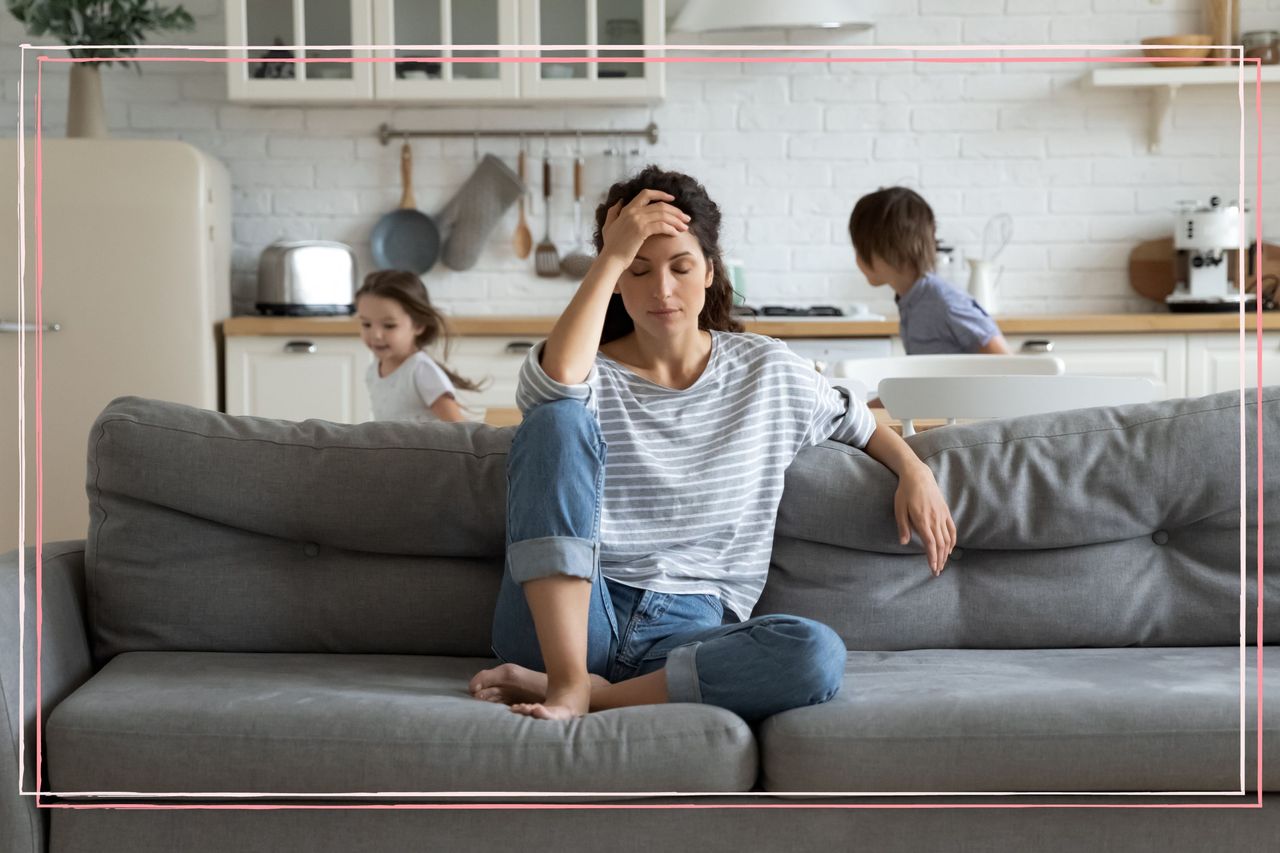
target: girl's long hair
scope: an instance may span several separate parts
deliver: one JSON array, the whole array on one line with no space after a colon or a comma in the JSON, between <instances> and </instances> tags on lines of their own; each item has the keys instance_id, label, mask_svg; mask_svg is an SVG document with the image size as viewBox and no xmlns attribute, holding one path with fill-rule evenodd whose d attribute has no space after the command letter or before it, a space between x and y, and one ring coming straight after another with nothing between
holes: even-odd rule
<instances>
[{"instance_id":1,"label":"girl's long hair","mask_svg":"<svg viewBox=\"0 0 1280 853\"><path fill-rule=\"evenodd\" d=\"M421 325L424 329L415 339L415 344L420 350L440 339L444 340L441 349L443 359L447 360L451 340L444 316L431 304L425 286L417 274L402 270L380 270L368 274L353 298L354 303L364 294L394 300L403 307L414 325ZM487 381L478 383L458 375L442 361L436 362L457 388L470 391L478 391L487 385Z\"/></svg>"},{"instance_id":2,"label":"girl's long hair","mask_svg":"<svg viewBox=\"0 0 1280 853\"><path fill-rule=\"evenodd\" d=\"M609 208L620 200L624 206L644 189L658 189L675 197L671 204L690 216L689 231L698 241L706 261L713 269L712 283L706 291L705 303L698 317L698 328L705 330L741 332L745 329L732 315L734 292L723 261L719 241L721 214L717 205L711 200L703 186L690 176L650 165L629 179L613 185L595 212L596 226L592 241L598 254L603 248L603 228ZM626 310L620 294L613 294L608 305L600 343L605 345L634 331L634 322Z\"/></svg>"}]
</instances>

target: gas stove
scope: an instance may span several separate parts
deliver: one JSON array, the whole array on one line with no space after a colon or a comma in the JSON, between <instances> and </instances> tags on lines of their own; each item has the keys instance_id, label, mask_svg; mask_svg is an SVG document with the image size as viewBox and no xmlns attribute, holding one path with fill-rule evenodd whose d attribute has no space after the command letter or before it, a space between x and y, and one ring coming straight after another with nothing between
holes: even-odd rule
<instances>
[{"instance_id":1,"label":"gas stove","mask_svg":"<svg viewBox=\"0 0 1280 853\"><path fill-rule=\"evenodd\" d=\"M741 305L732 307L735 316L774 320L828 320L834 318L857 320L884 320L883 315L872 314L864 304L853 304L843 307L832 305L817 305L805 306L772 304L759 306Z\"/></svg>"}]
</instances>

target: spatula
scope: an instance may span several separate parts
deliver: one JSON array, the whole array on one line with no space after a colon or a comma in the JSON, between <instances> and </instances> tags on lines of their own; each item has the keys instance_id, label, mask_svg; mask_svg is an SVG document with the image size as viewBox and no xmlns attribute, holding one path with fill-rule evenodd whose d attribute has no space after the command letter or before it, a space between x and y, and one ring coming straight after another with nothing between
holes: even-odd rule
<instances>
[{"instance_id":1,"label":"spatula","mask_svg":"<svg viewBox=\"0 0 1280 853\"><path fill-rule=\"evenodd\" d=\"M550 237L551 217L551 208L550 201L552 190L552 180L550 159L548 151L544 147L543 164L543 189L546 223L543 240L537 245L535 253L535 268L537 275L544 277L558 277L561 273L558 252Z\"/></svg>"},{"instance_id":2,"label":"spatula","mask_svg":"<svg viewBox=\"0 0 1280 853\"><path fill-rule=\"evenodd\" d=\"M572 278L583 279L594 261L594 256L588 253L582 237L583 161L580 150L574 161L574 217L575 243L573 248L562 260L560 265L563 273Z\"/></svg>"},{"instance_id":3,"label":"spatula","mask_svg":"<svg viewBox=\"0 0 1280 853\"><path fill-rule=\"evenodd\" d=\"M519 205L519 220L513 238L513 247L517 257L523 259L528 257L532 249L532 236L525 217L525 194L521 194ZM526 158L525 151L522 146L518 154L518 175L523 184L526 179Z\"/></svg>"}]
</instances>

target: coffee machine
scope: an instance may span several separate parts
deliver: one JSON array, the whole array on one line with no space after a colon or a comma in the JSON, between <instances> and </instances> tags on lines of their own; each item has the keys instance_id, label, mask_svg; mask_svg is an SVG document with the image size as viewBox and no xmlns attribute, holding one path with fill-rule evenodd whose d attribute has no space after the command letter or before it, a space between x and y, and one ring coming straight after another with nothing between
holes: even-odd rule
<instances>
[{"instance_id":1,"label":"coffee machine","mask_svg":"<svg viewBox=\"0 0 1280 853\"><path fill-rule=\"evenodd\" d=\"M1213 196L1206 207L1199 202L1182 202L1175 217L1174 236L1176 286L1165 302L1173 312L1235 311L1242 301L1248 306L1255 301L1255 294L1241 294L1237 285L1230 280L1229 252L1239 249L1241 242L1241 208L1237 204L1223 205L1219 197Z\"/></svg>"}]
</instances>

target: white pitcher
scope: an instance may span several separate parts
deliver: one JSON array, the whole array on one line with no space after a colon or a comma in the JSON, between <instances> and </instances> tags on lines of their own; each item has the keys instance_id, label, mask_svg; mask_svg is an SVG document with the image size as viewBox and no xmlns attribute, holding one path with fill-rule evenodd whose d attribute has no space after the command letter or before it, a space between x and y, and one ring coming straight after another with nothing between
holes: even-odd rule
<instances>
[{"instance_id":1,"label":"white pitcher","mask_svg":"<svg viewBox=\"0 0 1280 853\"><path fill-rule=\"evenodd\" d=\"M998 310L997 304L998 300L997 287L1002 268L990 261L973 258L968 258L967 262L970 269L968 288L970 295L991 315L995 315Z\"/></svg>"}]
</instances>

